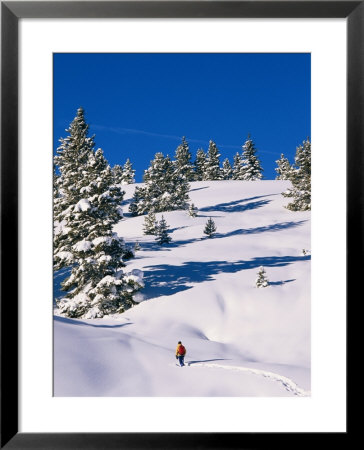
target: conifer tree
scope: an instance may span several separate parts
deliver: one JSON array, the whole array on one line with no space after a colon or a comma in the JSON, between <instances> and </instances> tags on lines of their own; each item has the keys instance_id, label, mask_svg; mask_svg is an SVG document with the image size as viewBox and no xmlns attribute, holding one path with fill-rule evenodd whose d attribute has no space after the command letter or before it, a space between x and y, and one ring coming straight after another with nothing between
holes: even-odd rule
<instances>
[{"instance_id":1,"label":"conifer tree","mask_svg":"<svg viewBox=\"0 0 364 450\"><path fill-rule=\"evenodd\" d=\"M261 288L268 287L269 283L268 278L267 278L265 269L261 266L259 269L256 280L256 286L257 288Z\"/></svg>"},{"instance_id":2,"label":"conifer tree","mask_svg":"<svg viewBox=\"0 0 364 450\"><path fill-rule=\"evenodd\" d=\"M112 168L112 172L114 176L114 183L117 184L122 184L123 180L123 170L122 166L118 165L116 165Z\"/></svg>"},{"instance_id":3,"label":"conifer tree","mask_svg":"<svg viewBox=\"0 0 364 450\"><path fill-rule=\"evenodd\" d=\"M127 184L131 184L135 183L135 171L133 168L129 158L126 161L126 162L123 167L122 180L122 184L126 185Z\"/></svg>"},{"instance_id":4,"label":"conifer tree","mask_svg":"<svg viewBox=\"0 0 364 450\"><path fill-rule=\"evenodd\" d=\"M241 157L239 153L237 152L234 156L233 168L232 175L232 179L234 180L238 180L242 179L241 168Z\"/></svg>"},{"instance_id":5,"label":"conifer tree","mask_svg":"<svg viewBox=\"0 0 364 450\"><path fill-rule=\"evenodd\" d=\"M195 180L198 181L202 181L204 176L206 161L206 154L202 148L197 150L195 164Z\"/></svg>"},{"instance_id":6,"label":"conifer tree","mask_svg":"<svg viewBox=\"0 0 364 450\"><path fill-rule=\"evenodd\" d=\"M193 181L194 175L193 166L191 162L191 155L188 144L185 137L183 137L182 142L177 148L175 154L175 160L174 162L176 174L181 176L185 178L189 181Z\"/></svg>"},{"instance_id":7,"label":"conifer tree","mask_svg":"<svg viewBox=\"0 0 364 450\"><path fill-rule=\"evenodd\" d=\"M84 119L84 112L81 107L67 131L70 135L60 140L61 144L55 157L55 162L60 174L57 180L57 184L61 197L55 202L54 217L56 226L54 236L54 254L55 270L68 266L72 267L70 276L62 284L62 289L68 293L56 302L62 315L73 317L101 317L106 314L123 311L134 304L133 294L142 287L143 281L138 277L124 273L123 268L128 255L123 239L113 232L113 227L122 217L121 203L124 193L115 183L115 177L101 150L94 151L94 140L87 136L88 126Z\"/></svg>"},{"instance_id":8,"label":"conifer tree","mask_svg":"<svg viewBox=\"0 0 364 450\"><path fill-rule=\"evenodd\" d=\"M256 154L256 149L254 144L249 134L248 138L242 147L243 149L241 162L240 179L248 181L253 181L262 179L262 174L263 170L261 166L260 162Z\"/></svg>"},{"instance_id":9,"label":"conifer tree","mask_svg":"<svg viewBox=\"0 0 364 450\"><path fill-rule=\"evenodd\" d=\"M154 212L151 211L145 216L144 221L144 225L143 229L144 235L155 235L157 230L157 221Z\"/></svg>"},{"instance_id":10,"label":"conifer tree","mask_svg":"<svg viewBox=\"0 0 364 450\"><path fill-rule=\"evenodd\" d=\"M140 187L136 187L131 205L128 210L134 215L141 215L146 213L151 210L155 212L160 212L186 208L188 199L189 184L185 177L175 172L173 164L168 155L166 157L161 153L157 153L151 162L151 166L144 172L144 186Z\"/></svg>"},{"instance_id":11,"label":"conifer tree","mask_svg":"<svg viewBox=\"0 0 364 450\"><path fill-rule=\"evenodd\" d=\"M280 159L276 160L277 166L278 167L274 169L277 173L276 180L289 180L290 178L291 166L288 159L285 157L283 153L282 152Z\"/></svg>"},{"instance_id":12,"label":"conifer tree","mask_svg":"<svg viewBox=\"0 0 364 450\"><path fill-rule=\"evenodd\" d=\"M205 226L204 233L205 234L210 238L211 238L216 231L217 229L216 225L212 218L210 217L207 222Z\"/></svg>"},{"instance_id":13,"label":"conifer tree","mask_svg":"<svg viewBox=\"0 0 364 450\"><path fill-rule=\"evenodd\" d=\"M59 173L55 179L55 188L58 192L58 197L54 199L54 218L55 222L61 223L63 219L62 215L68 208L76 203L83 197L75 186L78 186L84 182L83 177L84 167L87 165L89 156L93 151L95 145L94 136L88 138L88 131L89 127L85 121L83 108L78 108L76 116L66 131L70 135L65 138L60 139L60 145L57 150L57 153L54 159L54 171L57 167Z\"/></svg>"},{"instance_id":14,"label":"conifer tree","mask_svg":"<svg viewBox=\"0 0 364 450\"><path fill-rule=\"evenodd\" d=\"M305 211L311 209L311 144L308 138L306 141L296 149L295 162L291 169L289 178L292 184L292 188L283 193L283 196L288 197L293 199L292 202L287 205L286 208L293 211Z\"/></svg>"},{"instance_id":15,"label":"conifer tree","mask_svg":"<svg viewBox=\"0 0 364 450\"><path fill-rule=\"evenodd\" d=\"M197 216L198 210L192 202L189 206L188 211L188 215L193 218Z\"/></svg>"},{"instance_id":16,"label":"conifer tree","mask_svg":"<svg viewBox=\"0 0 364 450\"><path fill-rule=\"evenodd\" d=\"M168 225L162 214L162 217L158 224L158 225L156 233L156 240L160 245L167 244L172 240L168 233L168 230L169 226Z\"/></svg>"},{"instance_id":17,"label":"conifer tree","mask_svg":"<svg viewBox=\"0 0 364 450\"><path fill-rule=\"evenodd\" d=\"M231 179L233 175L233 170L230 163L228 158L226 158L223 162L222 172L221 177L222 179L227 180Z\"/></svg>"},{"instance_id":18,"label":"conifer tree","mask_svg":"<svg viewBox=\"0 0 364 450\"><path fill-rule=\"evenodd\" d=\"M219 157L221 156L215 143L210 139L204 170L203 176L203 180L220 180L220 164Z\"/></svg>"}]
</instances>

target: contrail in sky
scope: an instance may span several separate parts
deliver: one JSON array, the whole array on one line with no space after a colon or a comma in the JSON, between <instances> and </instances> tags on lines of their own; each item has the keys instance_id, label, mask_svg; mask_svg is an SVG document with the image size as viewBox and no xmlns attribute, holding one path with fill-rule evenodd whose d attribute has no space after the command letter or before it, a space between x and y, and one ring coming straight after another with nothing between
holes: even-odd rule
<instances>
[{"instance_id":1,"label":"contrail in sky","mask_svg":"<svg viewBox=\"0 0 364 450\"><path fill-rule=\"evenodd\" d=\"M112 127L100 125L91 125L95 130L106 131L112 132L118 134L137 134L161 138L177 140L181 140L182 136L171 135L167 134L163 134L137 129L117 127ZM215 143L219 147L226 148L237 149L241 150L241 146L225 144ZM204 140L192 139L188 138L189 142L199 143L201 144L208 145L209 141ZM259 150L260 153L265 153L272 154L276 155L276 153L267 151Z\"/></svg>"}]
</instances>

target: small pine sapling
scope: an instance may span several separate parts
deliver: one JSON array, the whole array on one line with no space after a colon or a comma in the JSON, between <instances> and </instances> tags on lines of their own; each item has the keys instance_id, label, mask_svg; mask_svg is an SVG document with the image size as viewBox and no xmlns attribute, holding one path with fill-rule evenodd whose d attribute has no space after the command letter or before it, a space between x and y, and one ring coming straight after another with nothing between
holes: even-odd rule
<instances>
[{"instance_id":1,"label":"small pine sapling","mask_svg":"<svg viewBox=\"0 0 364 450\"><path fill-rule=\"evenodd\" d=\"M171 238L168 233L168 229L169 227L168 225L162 214L162 218L159 222L157 227L156 236L156 241L161 245L170 243L172 239Z\"/></svg>"},{"instance_id":2,"label":"small pine sapling","mask_svg":"<svg viewBox=\"0 0 364 450\"><path fill-rule=\"evenodd\" d=\"M188 215L192 218L196 217L198 212L198 210L192 202L189 207L187 213L188 211Z\"/></svg>"},{"instance_id":3,"label":"small pine sapling","mask_svg":"<svg viewBox=\"0 0 364 450\"><path fill-rule=\"evenodd\" d=\"M211 238L216 231L217 229L216 225L212 218L210 217L207 222L205 226L204 233L205 234L210 238Z\"/></svg>"},{"instance_id":4,"label":"small pine sapling","mask_svg":"<svg viewBox=\"0 0 364 450\"><path fill-rule=\"evenodd\" d=\"M155 213L151 211L145 216L144 221L143 231L144 235L155 235L157 230L157 223Z\"/></svg>"},{"instance_id":5,"label":"small pine sapling","mask_svg":"<svg viewBox=\"0 0 364 450\"><path fill-rule=\"evenodd\" d=\"M256 286L257 288L261 288L268 287L269 283L264 267L261 266L258 273L256 280Z\"/></svg>"}]
</instances>

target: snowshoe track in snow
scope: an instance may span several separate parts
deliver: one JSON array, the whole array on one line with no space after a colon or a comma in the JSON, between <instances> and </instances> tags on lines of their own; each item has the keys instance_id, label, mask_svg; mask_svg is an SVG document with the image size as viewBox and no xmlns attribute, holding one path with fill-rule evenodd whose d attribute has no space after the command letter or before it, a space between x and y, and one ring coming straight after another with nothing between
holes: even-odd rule
<instances>
[{"instance_id":1,"label":"snowshoe track in snow","mask_svg":"<svg viewBox=\"0 0 364 450\"><path fill-rule=\"evenodd\" d=\"M202 363L190 365L190 363L186 362L186 365L190 367L198 367L219 368L227 370L231 370L251 373L255 375L262 376L273 380L282 384L285 389L295 395L295 396L306 397L310 396L310 391L306 391L298 386L293 381L286 377L272 372L256 369L238 366L228 366L219 364L211 363Z\"/></svg>"}]
</instances>

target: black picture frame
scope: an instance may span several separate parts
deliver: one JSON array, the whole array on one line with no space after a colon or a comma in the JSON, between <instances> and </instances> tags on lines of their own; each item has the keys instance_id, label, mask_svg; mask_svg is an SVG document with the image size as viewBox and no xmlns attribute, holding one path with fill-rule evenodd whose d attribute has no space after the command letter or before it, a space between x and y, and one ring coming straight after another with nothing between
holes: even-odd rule
<instances>
[{"instance_id":1,"label":"black picture frame","mask_svg":"<svg viewBox=\"0 0 364 450\"><path fill-rule=\"evenodd\" d=\"M1 448L12 449L174 449L185 449L271 448L278 438L280 446L290 448L297 443L304 445L313 435L315 443L328 442L328 433L271 433L18 433L18 370L18 325L8 321L7 316L16 317L18 312L18 244L18 204L18 21L22 18L194 18L345 18L347 22L347 196L346 214L347 222L347 275L346 307L349 318L349 300L357 296L356 280L360 280L363 264L357 262L363 254L363 198L364 100L364 1L155 1L1 1L1 8L1 444ZM347 408L347 431L343 433L333 433L335 443L342 446L346 445L350 430L348 401ZM347 348L348 362L351 349L348 333Z\"/></svg>"}]
</instances>

